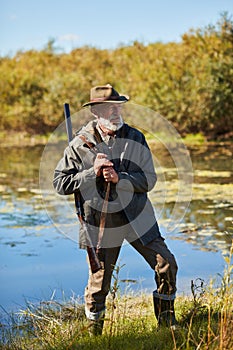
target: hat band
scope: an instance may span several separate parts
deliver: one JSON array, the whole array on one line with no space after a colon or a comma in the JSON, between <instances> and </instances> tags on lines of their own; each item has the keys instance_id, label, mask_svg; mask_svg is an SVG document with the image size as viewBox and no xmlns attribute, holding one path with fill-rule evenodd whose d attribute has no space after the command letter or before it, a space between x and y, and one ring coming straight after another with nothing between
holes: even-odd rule
<instances>
[{"instance_id":1,"label":"hat band","mask_svg":"<svg viewBox=\"0 0 233 350\"><path fill-rule=\"evenodd\" d=\"M105 100L118 100L120 96L110 96L108 97L101 97L89 100L91 101L89 102L107 101Z\"/></svg>"}]
</instances>

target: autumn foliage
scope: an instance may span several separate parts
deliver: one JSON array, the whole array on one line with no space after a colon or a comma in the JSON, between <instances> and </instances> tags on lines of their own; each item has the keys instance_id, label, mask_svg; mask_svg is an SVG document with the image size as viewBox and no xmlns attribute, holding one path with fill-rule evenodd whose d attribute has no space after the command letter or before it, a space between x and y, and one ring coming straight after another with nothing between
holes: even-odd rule
<instances>
[{"instance_id":1,"label":"autumn foliage","mask_svg":"<svg viewBox=\"0 0 233 350\"><path fill-rule=\"evenodd\" d=\"M224 14L216 25L190 31L182 36L182 40L178 43L163 43L157 42L146 45L137 41L128 46L121 46L113 50L103 50L92 47L83 47L75 49L68 54L64 53L58 53L50 41L44 50L19 52L13 57L0 57L0 100L1 104L0 115L0 130L10 130L24 131L36 134L42 134L50 132L63 120L63 102L70 102L72 112L79 110L82 104L89 99L89 91L92 86L100 84L111 83L118 90L129 95L134 102L150 108L161 113L165 117L172 122L181 134L201 132L212 139L224 134L231 135L233 122L233 23L227 14Z\"/></svg>"}]
</instances>

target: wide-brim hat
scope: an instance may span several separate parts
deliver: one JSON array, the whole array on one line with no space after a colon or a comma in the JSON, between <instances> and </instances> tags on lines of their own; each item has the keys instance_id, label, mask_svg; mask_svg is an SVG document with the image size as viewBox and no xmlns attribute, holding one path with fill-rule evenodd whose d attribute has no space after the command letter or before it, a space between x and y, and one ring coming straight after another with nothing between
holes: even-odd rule
<instances>
[{"instance_id":1,"label":"wide-brim hat","mask_svg":"<svg viewBox=\"0 0 233 350\"><path fill-rule=\"evenodd\" d=\"M124 103L128 101L129 100L129 96L125 95L121 95L109 84L106 85L93 87L90 91L90 101L86 103L85 103L81 106L84 107L96 104L103 103Z\"/></svg>"}]
</instances>

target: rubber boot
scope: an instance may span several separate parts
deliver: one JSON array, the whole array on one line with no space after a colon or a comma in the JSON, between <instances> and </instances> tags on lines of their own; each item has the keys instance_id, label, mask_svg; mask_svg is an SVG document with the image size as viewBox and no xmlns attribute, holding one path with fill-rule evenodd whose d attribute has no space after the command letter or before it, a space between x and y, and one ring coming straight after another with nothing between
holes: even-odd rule
<instances>
[{"instance_id":1,"label":"rubber boot","mask_svg":"<svg viewBox=\"0 0 233 350\"><path fill-rule=\"evenodd\" d=\"M102 335L103 327L104 323L104 319L102 318L98 320L90 320L89 332L91 336L95 336Z\"/></svg>"},{"instance_id":2,"label":"rubber boot","mask_svg":"<svg viewBox=\"0 0 233 350\"><path fill-rule=\"evenodd\" d=\"M103 310L93 315L94 314L90 315L87 316L92 316L92 318L89 318L89 333L91 336L95 336L102 335L103 327L104 325L105 311Z\"/></svg>"},{"instance_id":3,"label":"rubber boot","mask_svg":"<svg viewBox=\"0 0 233 350\"><path fill-rule=\"evenodd\" d=\"M175 316L174 304L174 300L165 300L155 297L153 297L154 308L154 312L157 320L158 322L158 326L164 326L169 327L175 329L177 322Z\"/></svg>"}]
</instances>

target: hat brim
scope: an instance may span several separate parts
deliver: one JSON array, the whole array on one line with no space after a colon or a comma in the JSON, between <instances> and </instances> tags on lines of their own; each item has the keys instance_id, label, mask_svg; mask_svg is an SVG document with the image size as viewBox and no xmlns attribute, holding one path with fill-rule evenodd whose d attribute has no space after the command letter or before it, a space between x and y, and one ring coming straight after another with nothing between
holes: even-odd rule
<instances>
[{"instance_id":1,"label":"hat brim","mask_svg":"<svg viewBox=\"0 0 233 350\"><path fill-rule=\"evenodd\" d=\"M90 101L86 103L83 104L82 107L91 106L91 105L107 103L111 103L115 104L116 102L116 104L125 103L129 101L129 97L127 96L121 95L123 96L119 96L117 100L96 100Z\"/></svg>"}]
</instances>

